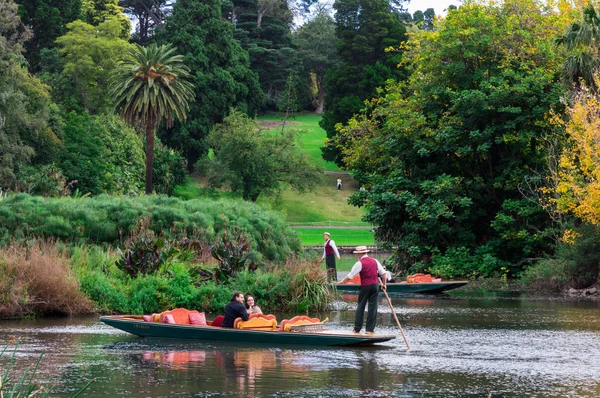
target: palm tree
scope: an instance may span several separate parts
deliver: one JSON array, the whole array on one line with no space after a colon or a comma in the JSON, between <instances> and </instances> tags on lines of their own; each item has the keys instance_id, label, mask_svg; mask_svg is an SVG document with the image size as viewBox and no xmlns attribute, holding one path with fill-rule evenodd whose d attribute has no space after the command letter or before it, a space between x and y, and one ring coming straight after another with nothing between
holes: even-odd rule
<instances>
[{"instance_id":1,"label":"palm tree","mask_svg":"<svg viewBox=\"0 0 600 398\"><path fill-rule=\"evenodd\" d=\"M110 88L116 110L120 112L122 118L127 122L133 125L138 125L145 129L146 137L146 179L145 190L146 194L152 194L152 180L154 156L154 140L155 130L162 119L166 119L168 128L172 127L175 118L181 121L185 121L189 107L189 102L194 99L193 85L185 79L190 78L189 69L183 63L183 56L174 54L176 49L169 44L159 46L152 44L146 48L138 45L134 46L129 52L124 60L120 62L112 76Z\"/></svg>"},{"instance_id":2,"label":"palm tree","mask_svg":"<svg viewBox=\"0 0 600 398\"><path fill-rule=\"evenodd\" d=\"M583 83L592 90L597 91L598 87L596 83L595 76L600 66L599 48L600 44L600 18L591 2L583 10L583 20L579 22L574 22L568 26L564 36L559 37L555 41L556 44L565 46L570 53L567 57L563 66L563 75L568 82L577 86Z\"/></svg>"}]
</instances>

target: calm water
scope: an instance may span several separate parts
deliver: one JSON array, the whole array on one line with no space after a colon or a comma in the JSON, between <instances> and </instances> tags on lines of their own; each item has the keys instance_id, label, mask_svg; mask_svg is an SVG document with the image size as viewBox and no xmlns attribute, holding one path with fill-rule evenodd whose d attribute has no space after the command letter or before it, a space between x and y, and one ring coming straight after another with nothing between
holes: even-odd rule
<instances>
[{"instance_id":1,"label":"calm water","mask_svg":"<svg viewBox=\"0 0 600 398\"><path fill-rule=\"evenodd\" d=\"M318 396L479 397L522 397L600 397L600 302L577 302L435 298L396 298L392 301L413 349L407 352L385 301L381 300L377 331L398 334L397 340L371 348L346 348L274 347L192 342L137 338L99 323L96 318L0 322L0 346L20 340L17 362L19 371L31 364L45 351L38 382L56 386L54 396L70 396L92 378L96 380L82 396L90 397ZM320 314L330 318L329 328L351 330L354 311ZM6 355L0 359L0 368L5 368L8 359ZM355 304L349 296L350 309Z\"/></svg>"}]
</instances>

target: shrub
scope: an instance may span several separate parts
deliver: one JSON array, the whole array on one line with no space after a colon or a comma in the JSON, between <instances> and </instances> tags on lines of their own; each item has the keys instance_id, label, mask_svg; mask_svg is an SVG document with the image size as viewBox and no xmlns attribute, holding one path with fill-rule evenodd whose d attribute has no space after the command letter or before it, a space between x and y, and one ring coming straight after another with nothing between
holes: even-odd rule
<instances>
[{"instance_id":1,"label":"shrub","mask_svg":"<svg viewBox=\"0 0 600 398\"><path fill-rule=\"evenodd\" d=\"M251 254L251 247L248 237L245 233L234 228L232 232L224 231L217 236L214 243L210 248L211 255L217 260L219 265L215 272L216 280L222 282L227 280L240 271L244 269L247 261Z\"/></svg>"},{"instance_id":2,"label":"shrub","mask_svg":"<svg viewBox=\"0 0 600 398\"><path fill-rule=\"evenodd\" d=\"M0 250L0 304L0 316L7 316L24 315L29 313L42 314L79 314L92 312L94 306L85 296L80 293L78 283L70 269L68 255L59 251L59 246L52 243L40 241L30 245L14 243Z\"/></svg>"},{"instance_id":3,"label":"shrub","mask_svg":"<svg viewBox=\"0 0 600 398\"><path fill-rule=\"evenodd\" d=\"M179 185L185 183L186 175L186 166L185 161L181 154L175 150L166 147L158 142L155 148L155 156L153 172L153 188L156 193L161 193L171 195L176 185Z\"/></svg>"},{"instance_id":4,"label":"shrub","mask_svg":"<svg viewBox=\"0 0 600 398\"><path fill-rule=\"evenodd\" d=\"M573 267L572 261L561 259L549 259L551 258L539 261L526 269L521 276L521 280L527 288L536 291L549 291L558 292L566 288L570 278L567 270Z\"/></svg>"},{"instance_id":5,"label":"shrub","mask_svg":"<svg viewBox=\"0 0 600 398\"><path fill-rule=\"evenodd\" d=\"M222 199L217 201L206 199L200 199L185 201L165 196L118 197L103 195L95 197L65 198L45 198L35 197L25 194L11 195L0 201L0 237L30 238L37 237L60 238L66 242L104 244L115 245L137 227L141 218L149 217L152 222L152 230L156 233L164 232L165 239L201 231L207 242L212 242L217 234L227 231L243 230L253 243L250 258L257 263L269 261L281 262L288 258L291 253L299 253L301 249L300 241L296 233L275 213L248 202Z\"/></svg>"}]
</instances>

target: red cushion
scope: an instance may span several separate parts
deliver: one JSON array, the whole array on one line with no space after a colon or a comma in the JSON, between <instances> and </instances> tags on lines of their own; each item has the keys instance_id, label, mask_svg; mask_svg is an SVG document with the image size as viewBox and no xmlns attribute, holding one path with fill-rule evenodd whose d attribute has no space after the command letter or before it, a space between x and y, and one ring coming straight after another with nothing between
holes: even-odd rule
<instances>
[{"instance_id":1,"label":"red cushion","mask_svg":"<svg viewBox=\"0 0 600 398\"><path fill-rule=\"evenodd\" d=\"M222 315L218 315L213 321L211 325L217 327L222 327L223 319L224 321L224 316Z\"/></svg>"},{"instance_id":2,"label":"red cushion","mask_svg":"<svg viewBox=\"0 0 600 398\"><path fill-rule=\"evenodd\" d=\"M200 313L193 311L188 314L189 320L191 325L198 325L205 326L207 325L206 321L205 314L204 312Z\"/></svg>"}]
</instances>

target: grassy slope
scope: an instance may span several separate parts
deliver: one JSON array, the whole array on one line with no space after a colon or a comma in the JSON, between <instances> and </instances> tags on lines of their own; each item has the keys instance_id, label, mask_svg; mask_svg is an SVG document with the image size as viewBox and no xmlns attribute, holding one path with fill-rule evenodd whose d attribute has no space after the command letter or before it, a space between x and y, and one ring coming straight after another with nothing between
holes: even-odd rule
<instances>
[{"instance_id":1,"label":"grassy slope","mask_svg":"<svg viewBox=\"0 0 600 398\"><path fill-rule=\"evenodd\" d=\"M370 245L374 245L374 237L371 229L352 229L327 227L323 229L312 229L300 228L295 230L301 237L303 245L308 246L314 246L323 244L324 242L323 232L330 232L332 238L338 246L347 246Z\"/></svg>"},{"instance_id":2,"label":"grassy slope","mask_svg":"<svg viewBox=\"0 0 600 398\"><path fill-rule=\"evenodd\" d=\"M281 213L286 221L291 224L335 226L348 226L365 225L361 220L364 213L363 209L356 208L347 203L348 196L359 188L358 184L348 175L342 175L343 189L338 192L336 188L336 180L339 175L324 175L322 183L312 192L301 195L290 189L284 190L280 198L259 197L258 203ZM322 115L303 113L289 119L290 124L285 127L303 130L300 136L301 148L327 171L338 171L338 167L332 162L327 162L322 159L320 148L323 144L327 133L318 125ZM189 177L185 184L175 188L174 195L185 199L191 199L201 197L234 197L230 192L207 189L201 180ZM345 228L344 233L349 240L340 244L348 245L373 244L373 237L369 230L351 229ZM322 244L322 231L318 229L309 231L299 229L304 245ZM274 122L278 123L282 122L282 117L276 113L269 113L258 118L259 121ZM276 131L282 127L274 125L270 128ZM352 235L355 239L351 240Z\"/></svg>"},{"instance_id":3,"label":"grassy slope","mask_svg":"<svg viewBox=\"0 0 600 398\"><path fill-rule=\"evenodd\" d=\"M335 162L325 161L321 156L321 152L320 148L324 145L324 141L326 137L325 131L319 126L319 122L322 116L317 114L309 113L296 114L293 118L288 119L289 125L286 124L286 128L290 128L302 130L300 137L300 142L303 150L313 158L315 162L319 164L327 171L340 171ZM276 113L268 113L258 118L258 121L283 122L282 114ZM274 130L279 130L282 128L277 129L275 126Z\"/></svg>"}]
</instances>

